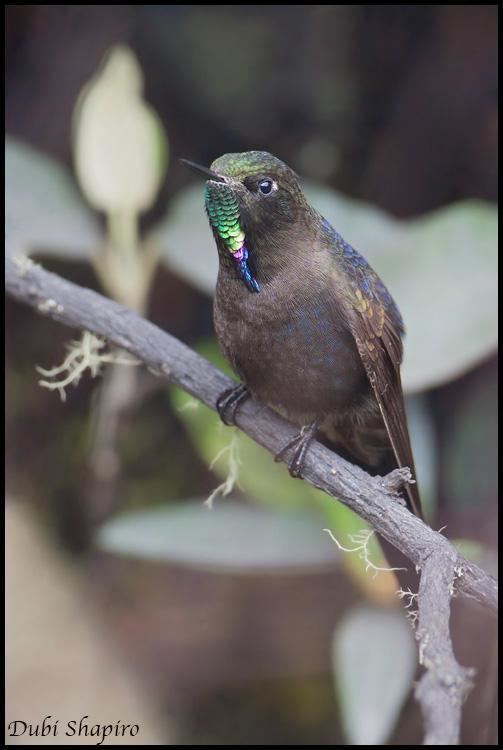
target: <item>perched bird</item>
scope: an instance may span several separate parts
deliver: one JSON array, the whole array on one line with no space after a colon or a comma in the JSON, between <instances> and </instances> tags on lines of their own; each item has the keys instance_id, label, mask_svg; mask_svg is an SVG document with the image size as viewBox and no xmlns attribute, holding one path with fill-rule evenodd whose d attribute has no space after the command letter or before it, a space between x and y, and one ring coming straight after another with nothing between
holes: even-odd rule
<instances>
[{"instance_id":1,"label":"perched bird","mask_svg":"<svg viewBox=\"0 0 503 750\"><path fill-rule=\"evenodd\" d=\"M219 346L242 382L219 398L217 407L224 422L232 423L239 404L250 395L276 410L303 429L296 438L280 450L276 457L279 461L292 452L289 468L292 476L300 476L305 454L314 435L374 473L382 473L407 465L416 476L407 425L400 374L404 328L400 312L380 278L369 265L306 200L295 173L279 159L264 151L222 155L208 169L182 159L184 164L207 178L204 202L219 254L219 269L214 306L214 323ZM405 489L410 510L422 516L417 484L408 484Z\"/></svg>"}]
</instances>

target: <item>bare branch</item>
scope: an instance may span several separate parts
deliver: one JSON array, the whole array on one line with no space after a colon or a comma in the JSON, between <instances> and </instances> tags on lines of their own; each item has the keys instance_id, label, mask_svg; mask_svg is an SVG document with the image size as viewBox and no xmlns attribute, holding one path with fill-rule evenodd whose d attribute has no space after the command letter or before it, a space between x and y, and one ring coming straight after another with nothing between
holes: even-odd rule
<instances>
[{"instance_id":1,"label":"bare branch","mask_svg":"<svg viewBox=\"0 0 503 750\"><path fill-rule=\"evenodd\" d=\"M461 708L472 685L473 669L460 666L455 659L449 630L450 604L450 595L454 595L454 582L464 574L462 568L458 566L458 555L452 546L449 554L448 550L435 551L423 562L418 595L418 626L416 632L416 637L419 643L419 660L426 670L415 690L415 695L421 705L425 723L425 745L444 745L458 744L461 721Z\"/></svg>"},{"instance_id":2,"label":"bare branch","mask_svg":"<svg viewBox=\"0 0 503 750\"><path fill-rule=\"evenodd\" d=\"M421 572L418 606L417 634L421 661L426 669L416 691L426 721L426 744L446 744L458 740L462 703L471 683L471 671L458 665L453 654L449 628L450 598L457 593L497 612L497 581L478 566L462 558L448 540L409 512L398 495L398 490L411 477L408 469L395 470L385 477L373 477L315 441L306 457L303 476L306 481L347 505L408 558ZM58 321L71 327L92 332L136 356L154 373L177 385L213 409L221 392L232 385L232 381L203 358L169 334L116 303L88 289L82 288L19 258L6 257L6 288L10 295ZM273 411L250 399L238 411L237 420L239 427L259 444L274 453L294 436L297 430Z\"/></svg>"}]
</instances>

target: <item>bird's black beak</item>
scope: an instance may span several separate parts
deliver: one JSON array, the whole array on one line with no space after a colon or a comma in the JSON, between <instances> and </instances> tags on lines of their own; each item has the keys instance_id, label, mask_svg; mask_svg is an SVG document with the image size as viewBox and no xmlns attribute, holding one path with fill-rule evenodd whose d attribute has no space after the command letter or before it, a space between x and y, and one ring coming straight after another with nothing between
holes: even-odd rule
<instances>
[{"instance_id":1,"label":"bird's black beak","mask_svg":"<svg viewBox=\"0 0 503 750\"><path fill-rule=\"evenodd\" d=\"M181 158L179 162L197 174L204 176L209 179L219 182L226 182L226 179L220 175L207 168L194 163L185 159Z\"/></svg>"}]
</instances>

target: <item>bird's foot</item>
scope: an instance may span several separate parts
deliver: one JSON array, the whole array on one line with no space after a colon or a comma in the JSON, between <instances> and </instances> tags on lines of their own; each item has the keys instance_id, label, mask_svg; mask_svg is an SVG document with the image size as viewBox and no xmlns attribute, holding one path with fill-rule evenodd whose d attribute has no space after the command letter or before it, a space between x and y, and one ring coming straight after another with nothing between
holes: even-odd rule
<instances>
[{"instance_id":1,"label":"bird's foot","mask_svg":"<svg viewBox=\"0 0 503 750\"><path fill-rule=\"evenodd\" d=\"M247 387L243 384L239 384L239 385L224 391L217 400L216 404L216 408L223 423L229 426L235 425L235 420L237 409L251 395Z\"/></svg>"},{"instance_id":2,"label":"bird's foot","mask_svg":"<svg viewBox=\"0 0 503 750\"><path fill-rule=\"evenodd\" d=\"M311 424L303 427L299 433L291 440L275 455L274 460L278 462L283 460L287 452L292 449L294 450L293 456L291 462L287 463L290 475L294 478L300 478L303 467L305 457L310 444L316 432L318 421L317 419Z\"/></svg>"}]
</instances>

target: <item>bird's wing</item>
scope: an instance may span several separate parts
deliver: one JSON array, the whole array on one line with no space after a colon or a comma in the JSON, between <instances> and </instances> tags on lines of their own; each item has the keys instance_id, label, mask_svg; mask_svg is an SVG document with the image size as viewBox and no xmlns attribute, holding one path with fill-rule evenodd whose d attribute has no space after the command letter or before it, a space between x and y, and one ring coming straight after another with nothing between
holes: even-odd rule
<instances>
[{"instance_id":1,"label":"bird's wing","mask_svg":"<svg viewBox=\"0 0 503 750\"><path fill-rule=\"evenodd\" d=\"M357 251L345 243L342 255L350 283L344 287L350 325L362 362L378 403L398 467L409 467L415 480L415 468L407 425L400 373L400 367L403 351L401 337L403 333L403 324L399 311L381 280ZM421 507L417 483L405 485L410 508L417 516L422 517Z\"/></svg>"}]
</instances>

